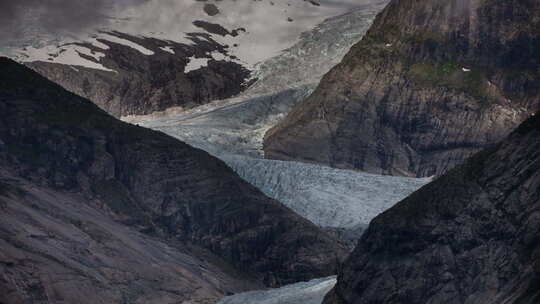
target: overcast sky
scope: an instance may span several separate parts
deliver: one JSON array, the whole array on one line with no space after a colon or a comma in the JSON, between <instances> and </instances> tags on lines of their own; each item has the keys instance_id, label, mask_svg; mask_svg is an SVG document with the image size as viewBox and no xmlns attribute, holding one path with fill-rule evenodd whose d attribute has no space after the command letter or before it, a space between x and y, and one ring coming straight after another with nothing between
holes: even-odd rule
<instances>
[{"instance_id":1,"label":"overcast sky","mask_svg":"<svg viewBox=\"0 0 540 304\"><path fill-rule=\"evenodd\" d=\"M18 36L26 31L28 27L40 27L44 31L52 33L63 32L76 32L104 24L115 10L139 5L147 0L35 0L0 0L0 24L1 28L0 35L4 38L13 38Z\"/></svg>"}]
</instances>

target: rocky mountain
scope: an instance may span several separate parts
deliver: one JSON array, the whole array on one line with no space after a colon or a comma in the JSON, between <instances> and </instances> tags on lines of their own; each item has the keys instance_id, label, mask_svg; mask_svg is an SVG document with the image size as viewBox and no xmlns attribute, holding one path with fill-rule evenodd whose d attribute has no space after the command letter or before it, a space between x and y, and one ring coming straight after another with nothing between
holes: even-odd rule
<instances>
[{"instance_id":1,"label":"rocky mountain","mask_svg":"<svg viewBox=\"0 0 540 304\"><path fill-rule=\"evenodd\" d=\"M237 95L248 87L256 79L252 73L255 64L277 55L297 41L297 36L328 17L338 15L364 3L371 3L375 0L363 0L359 5L351 1L293 1L283 2L261 1L141 1L129 9L114 11L114 5L108 9L107 22L97 29L90 29L74 37L52 36L41 29L30 30L13 45L8 41L0 45L0 49L18 61L23 62L46 77L60 84L69 90L89 99L114 116L142 115L165 110L172 107L187 109L216 100L224 99ZM32 20L41 18L29 13L25 20L31 29ZM260 25L270 23L271 27Z\"/></svg>"},{"instance_id":2,"label":"rocky mountain","mask_svg":"<svg viewBox=\"0 0 540 304\"><path fill-rule=\"evenodd\" d=\"M193 33L189 36L193 43L187 44L153 38L139 37L119 32L103 32L95 40L100 46L86 42L66 45L47 55L52 60L32 61L25 64L48 78L60 84L70 91L90 99L103 109L118 117L136 114L146 114L172 107L191 108L213 100L231 97L241 92L249 83L250 71L232 55L227 50L228 46L220 44L205 33ZM86 61L83 66L80 60L68 64L61 62L65 57L78 55Z\"/></svg>"},{"instance_id":3,"label":"rocky mountain","mask_svg":"<svg viewBox=\"0 0 540 304\"><path fill-rule=\"evenodd\" d=\"M344 246L312 224L242 180L225 164L203 151L195 149L165 134L118 121L88 101L69 92L13 61L3 58L0 62L0 159L0 211L4 219L0 225L0 256L2 301L17 303L32 301L48 302L77 300L92 303L102 301L109 302L156 303L191 300L201 303L214 301L224 294L252 288L256 285L276 286L333 274L337 263L346 252ZM80 290L85 291L85 297L80 297Z\"/></svg>"},{"instance_id":4,"label":"rocky mountain","mask_svg":"<svg viewBox=\"0 0 540 304\"><path fill-rule=\"evenodd\" d=\"M501 303L530 304L540 303L540 117L538 114L525 122L503 141L474 155L470 159L421 189L373 220L354 251L340 271L336 287L325 299L325 304L336 303L434 303L464 304L475 303L497 304Z\"/></svg>"},{"instance_id":5,"label":"rocky mountain","mask_svg":"<svg viewBox=\"0 0 540 304\"><path fill-rule=\"evenodd\" d=\"M50 56L55 56L61 60L63 56L69 56L72 50L89 62L85 67L78 61L74 65L55 62L53 57L51 61L34 61L27 63L29 67L73 92L92 100L103 109L117 117L134 114L145 114L164 110L170 107L190 108L217 99L221 99L233 96L241 92L249 83L250 71L228 54L227 47L210 38L209 34L193 33L190 37L194 44L184 44L171 41L149 38L141 38L118 32L105 32L96 38L97 42L104 45L107 49L103 49L90 43L80 43L64 46ZM83 50L90 54L85 56ZM139 47L135 50L134 45Z\"/></svg>"},{"instance_id":6,"label":"rocky mountain","mask_svg":"<svg viewBox=\"0 0 540 304\"><path fill-rule=\"evenodd\" d=\"M391 2L378 17L362 41L355 45L340 63L329 72L312 95L296 107L279 125L267 132L264 144L266 158L324 163L334 167L356 169L376 173L415 176L439 175L481 149L502 139L515 127L540 108L540 42L538 30L540 19L540 2L533 0L520 1L462 0L442 1L430 0L420 1L407 0Z\"/></svg>"}]
</instances>

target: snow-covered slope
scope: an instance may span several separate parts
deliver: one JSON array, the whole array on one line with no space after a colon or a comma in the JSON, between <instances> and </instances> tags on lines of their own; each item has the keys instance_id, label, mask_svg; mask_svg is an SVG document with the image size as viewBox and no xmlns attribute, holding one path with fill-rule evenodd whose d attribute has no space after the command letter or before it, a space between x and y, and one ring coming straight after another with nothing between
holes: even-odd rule
<instances>
[{"instance_id":1,"label":"snow-covered slope","mask_svg":"<svg viewBox=\"0 0 540 304\"><path fill-rule=\"evenodd\" d=\"M20 18L26 23L24 30L18 38L4 41L0 47L0 51L24 61L45 60L58 63L69 64L66 60L48 56L52 47L65 48L67 43L93 42L100 31L115 31L139 37L146 37L179 43L193 44L191 33L207 32L210 38L223 45L229 45L231 55L251 65L279 54L280 51L292 45L301 33L312 28L326 18L344 13L373 0L353 1L308 1L300 0L278 1L236 1L150 0L146 1L127 1L123 4L112 4L105 8L106 17L99 20L89 28L79 28L64 32L60 27L54 34L45 26L41 26L41 19L45 18L42 10L29 8ZM141 46L132 41L127 44L140 51ZM81 63L86 64L84 57L79 57Z\"/></svg>"},{"instance_id":2,"label":"snow-covered slope","mask_svg":"<svg viewBox=\"0 0 540 304\"><path fill-rule=\"evenodd\" d=\"M336 276L327 277L328 278L315 279L308 282L304 282L288 285L280 288L260 291L254 291L236 294L236 295L226 297L217 303L220 304L303 304L321 304L323 299L326 294L336 283Z\"/></svg>"},{"instance_id":3,"label":"snow-covered slope","mask_svg":"<svg viewBox=\"0 0 540 304\"><path fill-rule=\"evenodd\" d=\"M40 16L40 12L29 10L24 19L29 30L16 40L4 40L0 45L0 51L26 64L41 74L73 92L89 99L106 111L118 117L130 115L146 115L173 107L185 110L217 100L227 99L244 92L257 78L261 78L248 95L270 94L301 85L314 85L323 74L342 57L351 45L359 39L385 0L333 1L309 1L299 0L277 1L264 0L258 1L131 0L121 4L111 4L104 12L108 16L91 28L80 29L76 34L52 33L35 26L47 16ZM349 12L360 7L355 13L329 19L313 30L315 26L327 18ZM270 58L274 58L267 63L257 64Z\"/></svg>"}]
</instances>

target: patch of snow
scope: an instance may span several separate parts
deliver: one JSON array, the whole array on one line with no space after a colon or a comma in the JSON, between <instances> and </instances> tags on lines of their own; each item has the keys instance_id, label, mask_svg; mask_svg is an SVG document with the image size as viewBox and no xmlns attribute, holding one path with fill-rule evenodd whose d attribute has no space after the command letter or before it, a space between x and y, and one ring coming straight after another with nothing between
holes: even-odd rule
<instances>
[{"instance_id":1,"label":"patch of snow","mask_svg":"<svg viewBox=\"0 0 540 304\"><path fill-rule=\"evenodd\" d=\"M208 65L208 61L211 59L207 58L201 58L191 57L187 59L189 60L184 70L184 73L189 73L189 72L197 70L203 67L209 66Z\"/></svg>"},{"instance_id":2,"label":"patch of snow","mask_svg":"<svg viewBox=\"0 0 540 304\"><path fill-rule=\"evenodd\" d=\"M280 288L258 291L252 291L238 294L226 297L217 303L220 304L303 304L321 304L325 296L335 285L337 281L335 276L324 278L316 279L306 282L302 282L284 286Z\"/></svg>"},{"instance_id":3,"label":"patch of snow","mask_svg":"<svg viewBox=\"0 0 540 304\"><path fill-rule=\"evenodd\" d=\"M110 49L111 48L107 45L97 40L97 36L93 36L87 41L90 43L94 46L95 46L101 49L106 50Z\"/></svg>"},{"instance_id":4,"label":"patch of snow","mask_svg":"<svg viewBox=\"0 0 540 304\"><path fill-rule=\"evenodd\" d=\"M60 47L52 46L44 47L42 48L28 47L20 51L16 59L23 62L36 61L53 62L55 63L83 67L111 72L115 72L115 71L107 68L99 63L100 59L105 56L103 53L93 51L85 47L77 45L65 45ZM82 54L94 58L94 61L81 57L80 54Z\"/></svg>"},{"instance_id":5,"label":"patch of snow","mask_svg":"<svg viewBox=\"0 0 540 304\"><path fill-rule=\"evenodd\" d=\"M160 49L166 52L168 52L172 54L175 54L174 49L173 51L172 47L168 46L164 47L160 47Z\"/></svg>"},{"instance_id":6,"label":"patch of snow","mask_svg":"<svg viewBox=\"0 0 540 304\"><path fill-rule=\"evenodd\" d=\"M472 70L464 67L463 68L462 66L462 71L465 72L469 72Z\"/></svg>"},{"instance_id":7,"label":"patch of snow","mask_svg":"<svg viewBox=\"0 0 540 304\"><path fill-rule=\"evenodd\" d=\"M219 61L226 60L227 58L228 57L218 51L213 51L215 52L211 52L210 55L213 59Z\"/></svg>"},{"instance_id":8,"label":"patch of snow","mask_svg":"<svg viewBox=\"0 0 540 304\"><path fill-rule=\"evenodd\" d=\"M384 46L388 47L391 47L393 45L389 43Z\"/></svg>"},{"instance_id":9,"label":"patch of snow","mask_svg":"<svg viewBox=\"0 0 540 304\"><path fill-rule=\"evenodd\" d=\"M154 52L132 41L125 39L112 35L105 33L100 33L98 36L99 39L109 41L115 43L124 45L132 48L142 53L142 54L150 56L150 55L154 55Z\"/></svg>"}]
</instances>

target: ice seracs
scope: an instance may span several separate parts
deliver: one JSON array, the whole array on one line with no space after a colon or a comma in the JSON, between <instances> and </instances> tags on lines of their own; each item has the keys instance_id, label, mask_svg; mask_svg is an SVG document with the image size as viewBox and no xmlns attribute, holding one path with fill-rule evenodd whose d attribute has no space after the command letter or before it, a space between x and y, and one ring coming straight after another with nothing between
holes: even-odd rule
<instances>
[{"instance_id":1,"label":"ice seracs","mask_svg":"<svg viewBox=\"0 0 540 304\"><path fill-rule=\"evenodd\" d=\"M276 199L314 223L322 227L342 228L351 229L359 225L367 225L373 218L409 195L430 181L430 178L414 178L378 175L349 170L337 169L315 164L309 164L297 162L260 159L242 156L223 155L222 157L240 176L260 189L269 196Z\"/></svg>"}]
</instances>

